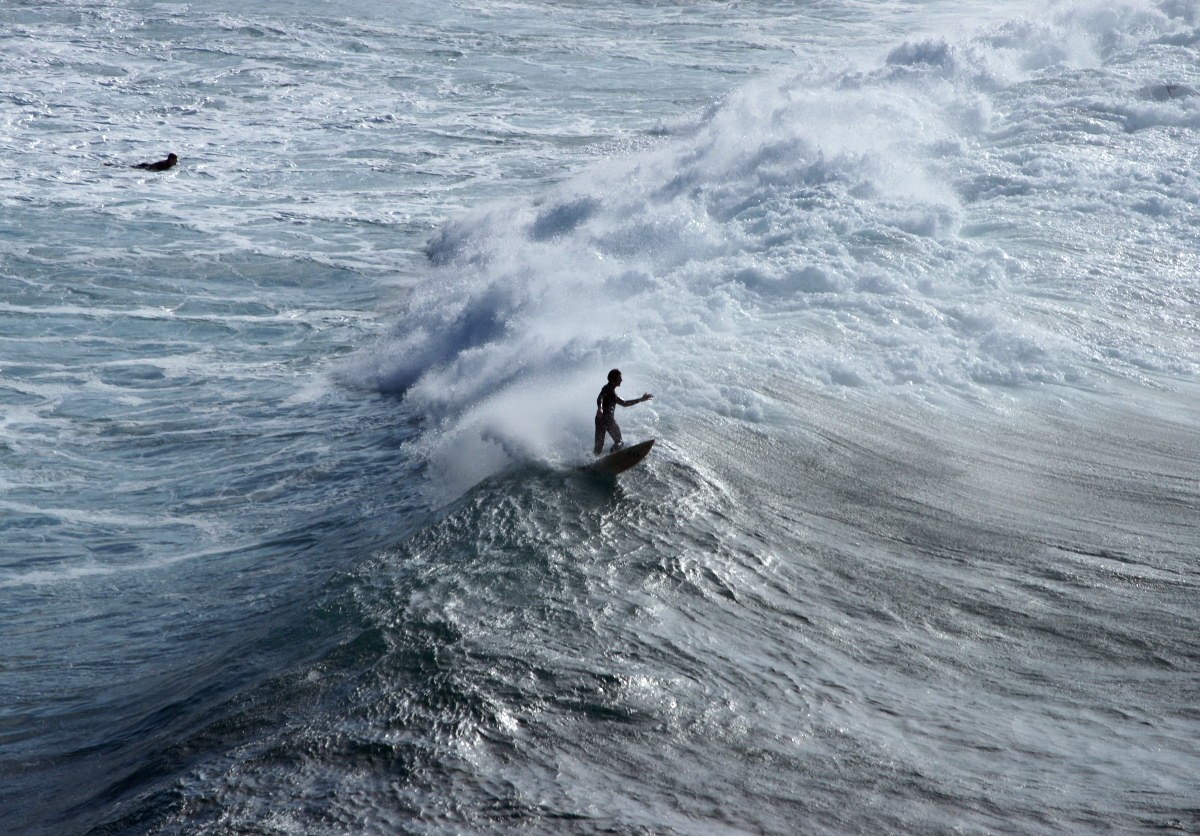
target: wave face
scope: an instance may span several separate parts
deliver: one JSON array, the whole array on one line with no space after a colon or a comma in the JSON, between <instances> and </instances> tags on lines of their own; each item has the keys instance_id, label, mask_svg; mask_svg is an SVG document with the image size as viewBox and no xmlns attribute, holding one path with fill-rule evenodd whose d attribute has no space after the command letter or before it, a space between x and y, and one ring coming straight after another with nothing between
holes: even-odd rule
<instances>
[{"instance_id":1,"label":"wave face","mask_svg":"<svg viewBox=\"0 0 1200 836\"><path fill-rule=\"evenodd\" d=\"M477 208L446 224L427 244L431 278L416 287L391 339L350 375L404 395L406 404L436 426L428 453L454 493L512 461L560 456L585 446L587 405L610 365L625 364L631 387L657 388L676 414L717 412L750 421L768 420L773 398L764 395L764 378L790 379L796 388L855 391L948 403L1053 386L1105 391L1117 382L1196 376L1189 312L1193 304L1195 176L1183 164L1197 121L1194 30L1188 9L1129 6L1098 11L1073 6L1042 21L1001 24L969 38L937 37L904 42L869 64L816 63L777 73L729 92L696 121L671 125L647 149L613 153L546 193Z\"/></svg>"},{"instance_id":2,"label":"wave face","mask_svg":"<svg viewBox=\"0 0 1200 836\"><path fill-rule=\"evenodd\" d=\"M6 653L0 664L0 830L27 833L1041 833L1196 829L1199 491L1196 424L1200 5L1177 1L1110 4L691 4L513 2L468 4L148 6L24 2L0 29L12 84L0 87L0 382L0 576ZM623 397L656 396L618 414L626 439L657 438L652 456L618 481L589 474L593 402L611 367L624 371ZM162 176L125 168L170 150L182 161Z\"/></svg>"}]
</instances>

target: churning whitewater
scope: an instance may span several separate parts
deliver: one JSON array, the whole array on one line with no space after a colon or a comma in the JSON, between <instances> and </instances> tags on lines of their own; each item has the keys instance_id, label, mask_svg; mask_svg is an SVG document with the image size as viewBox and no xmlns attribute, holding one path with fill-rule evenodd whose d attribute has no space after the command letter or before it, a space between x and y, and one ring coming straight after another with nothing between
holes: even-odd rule
<instances>
[{"instance_id":1,"label":"churning whitewater","mask_svg":"<svg viewBox=\"0 0 1200 836\"><path fill-rule=\"evenodd\" d=\"M1200 390L1200 6L1197 2L900 4L417 2L394 6L28 0L0 13L0 404L0 830L32 834L599 834L1200 832L1200 473L1195 403ZM595 397L611 367L655 400L618 415L626 441L657 440L648 458L618 478L590 472Z\"/></svg>"}]
</instances>

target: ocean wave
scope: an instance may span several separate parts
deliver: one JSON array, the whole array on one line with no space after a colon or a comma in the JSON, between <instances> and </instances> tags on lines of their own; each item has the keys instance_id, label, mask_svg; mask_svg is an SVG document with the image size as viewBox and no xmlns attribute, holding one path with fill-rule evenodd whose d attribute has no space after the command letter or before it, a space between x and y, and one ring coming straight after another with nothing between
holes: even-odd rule
<instances>
[{"instance_id":1,"label":"ocean wave","mask_svg":"<svg viewBox=\"0 0 1200 836\"><path fill-rule=\"evenodd\" d=\"M919 392L921 397L959 398L1044 384L1102 385L1104 376L1129 374L1128 366L1103 349L1114 325L1150 344L1135 365L1177 372L1178 336L1155 328L1153 305L1125 324L1102 302L1123 281L1099 252L1129 234L1131 215L1176 225L1174 234L1134 220L1134 232L1173 246L1196 195L1196 179L1166 161L1161 145L1181 142L1169 132L1195 123L1195 99L1147 95L1171 51L1172 90L1200 83L1186 63L1187 10L1131 4L1103 13L1071 7L1047 21L1004 23L975 36L912 41L897 46L871 66L805 69L752 82L725 96L688 129L661 137L649 148L598 160L590 169L532 200L512 199L476 208L448 221L426 245L431 268L415 287L390 336L342 369L342 379L402 395L408 409L430 421L434 457L488 461L471 479L516 456L551 457L586 445L590 396L609 366L624 366L631 386L665 393L665 401L695 409L720 409L730 390L772 368L786 368L800 386ZM1090 255L1049 260L1058 240ZM1061 208L1091 195L1086 213ZM1159 274L1167 300L1180 290ZM696 390L689 377L720 384ZM1137 162L1112 168L1117 154ZM640 424L655 426L649 409Z\"/></svg>"}]
</instances>

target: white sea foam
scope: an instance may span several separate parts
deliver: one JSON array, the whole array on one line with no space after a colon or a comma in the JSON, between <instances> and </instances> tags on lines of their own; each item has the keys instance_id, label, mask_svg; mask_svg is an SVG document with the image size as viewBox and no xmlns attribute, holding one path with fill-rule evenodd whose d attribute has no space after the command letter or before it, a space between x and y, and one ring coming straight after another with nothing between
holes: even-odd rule
<instances>
[{"instance_id":1,"label":"white sea foam","mask_svg":"<svg viewBox=\"0 0 1200 836\"><path fill-rule=\"evenodd\" d=\"M604 158L570 181L531 200L510 199L471 210L444 225L426 247L433 267L415 288L390 338L351 364L344 377L404 394L408 408L430 420L429 457L459 487L510 460L586 447L591 397L609 366L623 366L630 387L655 391L674 408L722 411L760 398L738 380L784 369L801 386L905 391L940 400L1052 383L1101 387L1108 375L1194 372L1196 361L1180 359L1189 336L1152 325L1165 311L1182 316L1192 280L1162 273L1178 259L1198 181L1173 163L1197 117L1197 97L1147 96L1175 44L1191 42L1187 11L1131 3L1104 11L1071 6L1044 21L1003 24L975 36L908 41L859 68L809 68L751 83L723 98L700 121L642 150ZM1131 312L1107 303L1124 292L1126 277L1104 254L1140 241L1150 242L1150 260L1138 270L1163 298ZM1200 80L1182 55L1169 60L1171 89L1192 89ZM654 411L622 413L638 433L653 433ZM756 406L741 412L748 421L766 414Z\"/></svg>"}]
</instances>

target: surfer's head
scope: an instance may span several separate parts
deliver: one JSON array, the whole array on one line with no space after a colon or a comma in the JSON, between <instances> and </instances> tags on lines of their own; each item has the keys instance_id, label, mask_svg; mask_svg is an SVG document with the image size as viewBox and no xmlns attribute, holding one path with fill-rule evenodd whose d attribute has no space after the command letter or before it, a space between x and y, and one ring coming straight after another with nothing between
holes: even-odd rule
<instances>
[{"instance_id":1,"label":"surfer's head","mask_svg":"<svg viewBox=\"0 0 1200 836\"><path fill-rule=\"evenodd\" d=\"M621 372L617 369L612 369L608 374L607 378L609 382L619 385L622 379L621 376Z\"/></svg>"}]
</instances>

